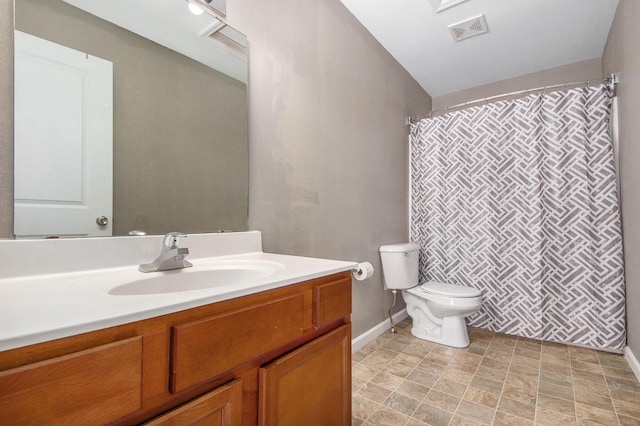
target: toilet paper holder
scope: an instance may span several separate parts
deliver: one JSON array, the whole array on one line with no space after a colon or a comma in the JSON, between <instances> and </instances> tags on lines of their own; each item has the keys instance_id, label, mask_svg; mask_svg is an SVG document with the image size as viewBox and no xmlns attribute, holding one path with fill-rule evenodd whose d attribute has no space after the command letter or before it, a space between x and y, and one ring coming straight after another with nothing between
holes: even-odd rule
<instances>
[{"instance_id":1,"label":"toilet paper holder","mask_svg":"<svg viewBox=\"0 0 640 426\"><path fill-rule=\"evenodd\" d=\"M356 268L352 269L352 276L357 280L361 281L370 278L374 273L374 269L371 263L367 262L363 262L358 264Z\"/></svg>"}]
</instances>

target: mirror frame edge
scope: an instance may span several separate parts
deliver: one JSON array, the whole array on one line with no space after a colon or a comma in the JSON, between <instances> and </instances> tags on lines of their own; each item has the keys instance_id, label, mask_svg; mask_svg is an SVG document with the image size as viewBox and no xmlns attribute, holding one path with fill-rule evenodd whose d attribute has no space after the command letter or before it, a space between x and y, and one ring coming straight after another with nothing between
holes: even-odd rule
<instances>
[{"instance_id":1,"label":"mirror frame edge","mask_svg":"<svg viewBox=\"0 0 640 426\"><path fill-rule=\"evenodd\" d=\"M14 219L13 206L14 182L13 178L14 160L14 148L13 144L14 136L14 87L13 83L14 67L14 0L0 0L0 239L9 239L13 238Z\"/></svg>"}]
</instances>

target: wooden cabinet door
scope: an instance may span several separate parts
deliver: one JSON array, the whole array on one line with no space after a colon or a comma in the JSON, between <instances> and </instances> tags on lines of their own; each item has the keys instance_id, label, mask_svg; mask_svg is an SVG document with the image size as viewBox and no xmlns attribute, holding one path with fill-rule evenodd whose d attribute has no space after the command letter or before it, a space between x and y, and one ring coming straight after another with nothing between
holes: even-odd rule
<instances>
[{"instance_id":1,"label":"wooden cabinet door","mask_svg":"<svg viewBox=\"0 0 640 426\"><path fill-rule=\"evenodd\" d=\"M265 426L346 426L351 424L351 325L347 324L283 356L260 369L259 424Z\"/></svg>"},{"instance_id":2,"label":"wooden cabinet door","mask_svg":"<svg viewBox=\"0 0 640 426\"><path fill-rule=\"evenodd\" d=\"M145 424L145 426L217 426L238 426L241 424L242 408L242 380L238 379L221 386L151 421Z\"/></svg>"}]
</instances>

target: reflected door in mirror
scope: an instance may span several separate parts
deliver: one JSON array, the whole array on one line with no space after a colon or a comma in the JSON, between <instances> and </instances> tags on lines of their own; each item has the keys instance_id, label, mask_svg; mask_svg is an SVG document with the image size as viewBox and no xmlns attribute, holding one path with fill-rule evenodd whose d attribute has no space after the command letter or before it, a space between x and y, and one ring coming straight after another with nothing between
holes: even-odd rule
<instances>
[{"instance_id":1,"label":"reflected door in mirror","mask_svg":"<svg viewBox=\"0 0 640 426\"><path fill-rule=\"evenodd\" d=\"M17 237L74 236L111 236L111 221L95 220L99 217L112 218L112 154L113 90L112 63L34 36L16 31L15 82L15 233Z\"/></svg>"}]
</instances>

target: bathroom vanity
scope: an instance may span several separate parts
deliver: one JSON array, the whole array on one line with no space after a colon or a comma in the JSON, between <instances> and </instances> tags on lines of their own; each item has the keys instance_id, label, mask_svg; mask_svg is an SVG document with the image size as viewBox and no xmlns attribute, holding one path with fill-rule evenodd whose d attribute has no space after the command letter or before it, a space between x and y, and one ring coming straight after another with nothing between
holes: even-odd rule
<instances>
[{"instance_id":1,"label":"bathroom vanity","mask_svg":"<svg viewBox=\"0 0 640 426\"><path fill-rule=\"evenodd\" d=\"M245 252L219 257L194 258L192 271L212 269L212 264L237 266L239 262L273 262L282 266L245 289L242 280L232 286L197 289L156 294L143 286L144 291L119 293L100 281L92 271L54 274L44 278L40 276L0 279L0 349L0 416L0 424L172 424L269 425L348 425L351 421L351 272L355 263L266 254L239 244L235 250ZM32 298L39 279L45 279L51 289L40 289L44 297L57 291L58 277L67 290L65 298L73 298L60 308L69 310L75 300L77 312L59 312L59 316L72 319L45 318L47 313L32 310L21 318L19 312L35 304L23 299L29 293ZM105 288L110 288L102 302L115 305L104 309L82 309L84 297L95 296ZM97 273L109 281L130 273L129 266ZM21 331L8 331L5 327L25 320L30 315L36 318ZM215 245L204 236L195 236L194 247L207 247L209 253ZM246 238L255 246L260 233L237 233ZM180 278L197 277L191 271Z\"/></svg>"}]
</instances>

